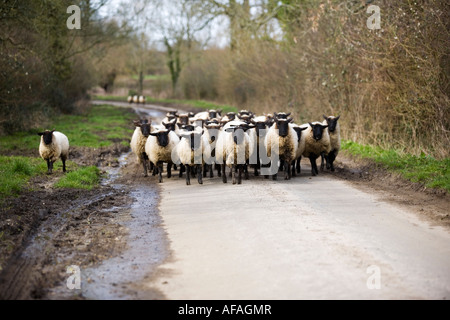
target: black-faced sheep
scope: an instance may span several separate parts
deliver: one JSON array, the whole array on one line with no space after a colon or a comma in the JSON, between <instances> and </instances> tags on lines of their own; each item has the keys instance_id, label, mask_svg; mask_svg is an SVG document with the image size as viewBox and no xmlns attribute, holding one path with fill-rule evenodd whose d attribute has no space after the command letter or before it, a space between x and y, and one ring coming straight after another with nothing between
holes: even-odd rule
<instances>
[{"instance_id":1,"label":"black-faced sheep","mask_svg":"<svg viewBox=\"0 0 450 320\"><path fill-rule=\"evenodd\" d=\"M327 156L322 157L321 167L323 170L324 162L325 157L327 169L331 169L331 171L335 171L334 162L339 152L341 147L340 128L339 122L340 116L337 117L331 116L328 117L323 114L324 120L323 124L328 124L328 130L330 138L330 142L331 150Z\"/></svg>"},{"instance_id":2,"label":"black-faced sheep","mask_svg":"<svg viewBox=\"0 0 450 320\"><path fill-rule=\"evenodd\" d=\"M53 130L52 131L47 130L37 134L41 137L39 149L40 156L47 162L48 174L51 174L53 170L53 166L54 162L61 158L63 165L63 172L66 172L66 160L68 159L69 151L69 141L66 135L60 132Z\"/></svg>"},{"instance_id":3,"label":"black-faced sheep","mask_svg":"<svg viewBox=\"0 0 450 320\"><path fill-rule=\"evenodd\" d=\"M158 168L159 178L159 182L162 183L163 181L162 176L163 168L163 164L167 162L167 177L171 179L172 157L172 152L173 150L179 142L179 138L174 131L166 130L158 130L150 133L145 146L145 151L148 156L150 161Z\"/></svg>"},{"instance_id":4,"label":"black-faced sheep","mask_svg":"<svg viewBox=\"0 0 450 320\"><path fill-rule=\"evenodd\" d=\"M272 157L272 152L276 152L278 157L284 168L285 176L285 180L291 179L291 164L296 159L298 144L298 137L296 132L290 123L293 119L292 118L282 119L275 118L274 124L267 133L265 140L265 145L268 157ZM277 180L277 174L273 174L273 179ZM278 152L277 149L277 144L278 146Z\"/></svg>"},{"instance_id":5,"label":"black-faced sheep","mask_svg":"<svg viewBox=\"0 0 450 320\"><path fill-rule=\"evenodd\" d=\"M181 137L180 141L174 150L175 156L171 157L180 161L180 163L184 165L186 169L186 184L190 186L190 180L191 170L195 167L199 185L200 184L203 184L202 175L202 167L205 163L206 158L208 153L210 154L209 145L203 145L202 136L203 132L195 131L185 132L181 133Z\"/></svg>"},{"instance_id":6,"label":"black-faced sheep","mask_svg":"<svg viewBox=\"0 0 450 320\"><path fill-rule=\"evenodd\" d=\"M318 121L313 123L309 123L308 129L304 131L305 137L305 150L303 153L304 156L309 158L311 163L311 171L313 176L317 176L318 172L316 161L318 157L327 155L331 149L330 142L330 138L327 129L328 125L324 125Z\"/></svg>"},{"instance_id":7,"label":"black-faced sheep","mask_svg":"<svg viewBox=\"0 0 450 320\"><path fill-rule=\"evenodd\" d=\"M151 125L148 120L141 121L133 121L136 128L133 134L130 145L132 150L136 155L138 160L138 163L143 165L144 172L144 176L147 177L148 175L147 170L149 167L149 158L145 150L145 145L150 134L152 130Z\"/></svg>"}]
</instances>

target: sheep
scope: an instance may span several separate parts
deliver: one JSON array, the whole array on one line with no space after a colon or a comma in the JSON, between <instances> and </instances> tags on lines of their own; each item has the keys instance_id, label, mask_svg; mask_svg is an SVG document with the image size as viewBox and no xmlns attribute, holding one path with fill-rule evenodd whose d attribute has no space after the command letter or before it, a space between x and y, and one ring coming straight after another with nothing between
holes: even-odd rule
<instances>
[{"instance_id":1,"label":"sheep","mask_svg":"<svg viewBox=\"0 0 450 320\"><path fill-rule=\"evenodd\" d=\"M138 104L139 102L139 97L136 95L134 95L133 98L133 103L134 103Z\"/></svg>"},{"instance_id":2,"label":"sheep","mask_svg":"<svg viewBox=\"0 0 450 320\"><path fill-rule=\"evenodd\" d=\"M143 165L144 173L145 178L149 175L147 173L148 163L149 159L147 154L145 151L145 147L148 137L153 129L151 125L148 120L139 121L133 121L136 128L133 134L130 145L132 150L136 155L138 160L138 163ZM151 170L151 165L150 168Z\"/></svg>"},{"instance_id":3,"label":"sheep","mask_svg":"<svg viewBox=\"0 0 450 320\"><path fill-rule=\"evenodd\" d=\"M214 122L210 121L206 123L204 128L204 132L202 136L202 142L204 149L206 145L210 146L211 158L212 159L211 164L205 164L204 166L203 177L206 177L208 166L210 170L210 178L214 178L213 167L213 163L215 159L215 147L220 130L221 125ZM218 175L220 178L221 174L220 167L217 166Z\"/></svg>"},{"instance_id":4,"label":"sheep","mask_svg":"<svg viewBox=\"0 0 450 320\"><path fill-rule=\"evenodd\" d=\"M174 162L179 160L179 162L185 166L186 170L186 184L190 186L190 178L191 168L195 167L198 181L199 184L203 184L202 175L202 167L205 163L205 160L211 152L209 148L209 144L205 145L203 143L202 137L203 131L192 131L190 132L185 132L181 133L181 137L180 141L177 145L173 152L172 158Z\"/></svg>"},{"instance_id":5,"label":"sheep","mask_svg":"<svg viewBox=\"0 0 450 320\"><path fill-rule=\"evenodd\" d=\"M216 145L216 162L221 164L222 168L222 179L224 183L227 183L227 179L225 171L225 166L231 167L232 177L232 184L242 184L242 173L244 170L249 159L250 145L249 135L245 132L252 127L254 127L242 122L235 121L227 123L227 124L219 136ZM236 171L239 170L239 174L236 182Z\"/></svg>"},{"instance_id":6,"label":"sheep","mask_svg":"<svg viewBox=\"0 0 450 320\"><path fill-rule=\"evenodd\" d=\"M274 124L269 130L266 135L265 140L265 147L267 151L267 155L272 158L272 151L275 151L276 143L278 143L278 156L281 163L283 164L285 173L285 180L291 180L291 165L292 161L296 159L298 146L298 136L291 123L294 120L291 118L285 119L281 119L275 118ZM277 180L277 174L273 174L273 180Z\"/></svg>"},{"instance_id":7,"label":"sheep","mask_svg":"<svg viewBox=\"0 0 450 320\"><path fill-rule=\"evenodd\" d=\"M256 163L251 163L254 167L254 175L259 176L258 168L262 167L261 166L261 155L266 153L264 146L264 142L266 134L266 129L269 123L269 119L265 116L260 116L249 120L256 127L251 129L248 133L250 138L250 141L255 144L251 150L250 157L254 162L256 159ZM259 149L263 146L263 150Z\"/></svg>"},{"instance_id":8,"label":"sheep","mask_svg":"<svg viewBox=\"0 0 450 320\"><path fill-rule=\"evenodd\" d=\"M236 113L232 112L228 112L225 116L221 118L220 123L225 124L231 121L235 120L236 116L237 116Z\"/></svg>"},{"instance_id":9,"label":"sheep","mask_svg":"<svg viewBox=\"0 0 450 320\"><path fill-rule=\"evenodd\" d=\"M324 125L318 121L313 123L309 123L309 127L304 131L305 139L305 150L302 155L309 158L311 163L311 168L312 176L317 176L318 172L316 160L319 156L323 156L327 155L331 150L330 137L327 129L328 125Z\"/></svg>"},{"instance_id":10,"label":"sheep","mask_svg":"<svg viewBox=\"0 0 450 320\"><path fill-rule=\"evenodd\" d=\"M172 157L171 156L173 150L179 142L179 138L174 131L171 131L166 129L162 129L151 132L149 136L145 145L145 151L148 156L150 161L158 168L159 178L159 182L162 183L163 181L162 177L163 167L163 163L167 163L167 177L171 178Z\"/></svg>"},{"instance_id":11,"label":"sheep","mask_svg":"<svg viewBox=\"0 0 450 320\"><path fill-rule=\"evenodd\" d=\"M132 104L133 102L133 97L132 96L128 96L127 100L129 104Z\"/></svg>"},{"instance_id":12,"label":"sheep","mask_svg":"<svg viewBox=\"0 0 450 320\"><path fill-rule=\"evenodd\" d=\"M139 103L144 104L145 106L146 101L146 97L141 95L140 97L139 95Z\"/></svg>"},{"instance_id":13,"label":"sheep","mask_svg":"<svg viewBox=\"0 0 450 320\"><path fill-rule=\"evenodd\" d=\"M298 145L296 157L296 161L293 162L292 171L292 175L295 176L301 173L301 166L300 164L302 155L305 149L306 141L305 135L301 133L309 127L305 126L300 126L296 124L293 124L293 129L296 131L298 140Z\"/></svg>"},{"instance_id":14,"label":"sheep","mask_svg":"<svg viewBox=\"0 0 450 320\"><path fill-rule=\"evenodd\" d=\"M53 130L51 131L47 130L38 134L41 138L39 149L40 156L47 162L48 174L52 174L54 162L59 158L61 158L63 165L63 172L66 172L66 160L68 159L69 151L69 141L66 135L60 132Z\"/></svg>"},{"instance_id":15,"label":"sheep","mask_svg":"<svg viewBox=\"0 0 450 320\"><path fill-rule=\"evenodd\" d=\"M179 111L170 111L166 113L166 117L161 121L167 123L173 120L174 119L178 118L178 114L176 113Z\"/></svg>"},{"instance_id":16,"label":"sheep","mask_svg":"<svg viewBox=\"0 0 450 320\"><path fill-rule=\"evenodd\" d=\"M328 124L328 131L330 138L331 151L329 152L327 156L322 156L321 167L322 171L324 164L324 157L326 161L326 167L333 172L335 171L334 165L334 161L339 153L341 145L340 132L340 126L338 121L340 116L336 117L332 116L326 117L328 116L323 115L324 119L323 124Z\"/></svg>"}]
</instances>

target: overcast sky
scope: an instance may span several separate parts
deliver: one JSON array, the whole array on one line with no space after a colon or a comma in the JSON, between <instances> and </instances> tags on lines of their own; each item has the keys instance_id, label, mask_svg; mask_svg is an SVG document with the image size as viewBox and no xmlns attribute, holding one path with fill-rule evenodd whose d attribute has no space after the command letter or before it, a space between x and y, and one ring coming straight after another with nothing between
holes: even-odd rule
<instances>
[{"instance_id":1,"label":"overcast sky","mask_svg":"<svg viewBox=\"0 0 450 320\"><path fill-rule=\"evenodd\" d=\"M163 1L163 5L162 8L156 8L151 2L147 7L145 16L147 21L142 17L132 22L135 27L144 28L145 24L147 26L145 32L150 41L151 45L160 49L164 49L162 42L163 34L157 24L165 23L164 20L165 18L168 24L177 23L174 19L174 15L170 12L173 7L171 7L170 1ZM209 37L208 47L223 47L227 46L229 41L228 36L228 22L226 18L220 17L214 20L209 29L197 35L200 39L199 40L203 42ZM138 1L128 0L109 0L108 2L99 12L102 17L114 17L119 18L117 13L123 6L125 3L125 8L129 8L129 12L126 13L133 16L133 6L137 5ZM156 15L161 21L153 21L152 17Z\"/></svg>"}]
</instances>

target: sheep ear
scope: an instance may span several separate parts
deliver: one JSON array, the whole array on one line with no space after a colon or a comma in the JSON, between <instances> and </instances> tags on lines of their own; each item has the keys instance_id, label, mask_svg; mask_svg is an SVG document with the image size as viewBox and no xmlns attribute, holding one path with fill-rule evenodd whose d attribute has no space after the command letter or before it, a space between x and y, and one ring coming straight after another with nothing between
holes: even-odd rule
<instances>
[{"instance_id":1,"label":"sheep ear","mask_svg":"<svg viewBox=\"0 0 450 320\"><path fill-rule=\"evenodd\" d=\"M323 118L326 120L328 120L328 117L327 119L326 115L323 114Z\"/></svg>"},{"instance_id":2,"label":"sheep ear","mask_svg":"<svg viewBox=\"0 0 450 320\"><path fill-rule=\"evenodd\" d=\"M286 117L287 116L288 118L291 114L291 113L292 112L287 113Z\"/></svg>"},{"instance_id":3,"label":"sheep ear","mask_svg":"<svg viewBox=\"0 0 450 320\"><path fill-rule=\"evenodd\" d=\"M140 127L141 126L140 121L135 121L137 120L133 121L133 123L136 127Z\"/></svg>"},{"instance_id":4,"label":"sheep ear","mask_svg":"<svg viewBox=\"0 0 450 320\"><path fill-rule=\"evenodd\" d=\"M300 131L302 131L308 129L308 127L299 127Z\"/></svg>"},{"instance_id":5,"label":"sheep ear","mask_svg":"<svg viewBox=\"0 0 450 320\"><path fill-rule=\"evenodd\" d=\"M312 127L313 127L313 124L310 122L307 123Z\"/></svg>"},{"instance_id":6,"label":"sheep ear","mask_svg":"<svg viewBox=\"0 0 450 320\"><path fill-rule=\"evenodd\" d=\"M328 127L328 125L322 125L322 126L324 129Z\"/></svg>"},{"instance_id":7,"label":"sheep ear","mask_svg":"<svg viewBox=\"0 0 450 320\"><path fill-rule=\"evenodd\" d=\"M152 136L156 136L155 137L159 134L153 132L149 134Z\"/></svg>"},{"instance_id":8,"label":"sheep ear","mask_svg":"<svg viewBox=\"0 0 450 320\"><path fill-rule=\"evenodd\" d=\"M340 114L336 119L336 121L338 121L340 117Z\"/></svg>"},{"instance_id":9,"label":"sheep ear","mask_svg":"<svg viewBox=\"0 0 450 320\"><path fill-rule=\"evenodd\" d=\"M293 118L288 118L287 121L289 123L293 121Z\"/></svg>"}]
</instances>

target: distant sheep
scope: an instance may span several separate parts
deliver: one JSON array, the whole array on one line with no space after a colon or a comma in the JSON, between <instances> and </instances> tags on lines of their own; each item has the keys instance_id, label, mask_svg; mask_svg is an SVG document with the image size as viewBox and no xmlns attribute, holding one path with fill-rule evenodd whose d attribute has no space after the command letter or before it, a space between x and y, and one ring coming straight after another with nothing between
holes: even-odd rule
<instances>
[{"instance_id":1,"label":"distant sheep","mask_svg":"<svg viewBox=\"0 0 450 320\"><path fill-rule=\"evenodd\" d=\"M144 104L146 103L146 97L141 95L140 97L139 95L139 103Z\"/></svg>"},{"instance_id":2,"label":"distant sheep","mask_svg":"<svg viewBox=\"0 0 450 320\"><path fill-rule=\"evenodd\" d=\"M66 172L66 160L68 159L69 151L69 141L66 135L60 132L53 130L51 131L47 130L38 134L41 138L39 149L40 156L47 162L48 174L52 174L53 166L54 162L61 158L63 165L63 172Z\"/></svg>"}]
</instances>

